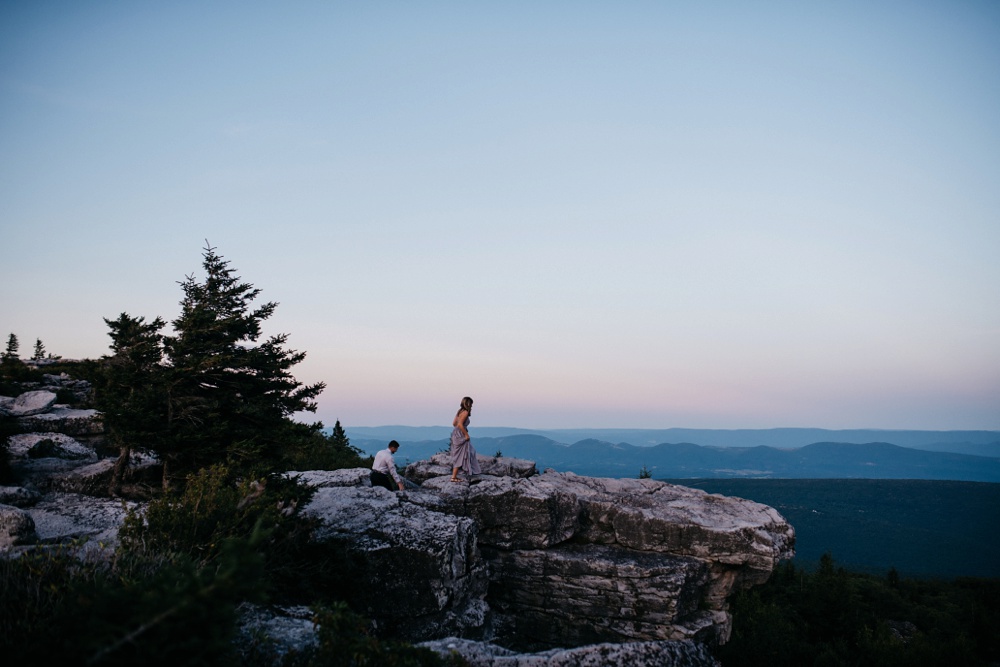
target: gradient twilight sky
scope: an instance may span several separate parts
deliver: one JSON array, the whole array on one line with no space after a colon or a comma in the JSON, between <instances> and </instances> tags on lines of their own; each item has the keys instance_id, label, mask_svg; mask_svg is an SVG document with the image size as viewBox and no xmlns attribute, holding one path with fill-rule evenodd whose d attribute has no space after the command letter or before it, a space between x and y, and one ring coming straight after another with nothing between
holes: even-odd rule
<instances>
[{"instance_id":1,"label":"gradient twilight sky","mask_svg":"<svg viewBox=\"0 0 1000 667\"><path fill-rule=\"evenodd\" d=\"M351 426L449 424L462 395L476 398L473 425L519 427L1000 429L1000 2L849 2L135 2L35 0L0 3L0 335L17 334L25 357L40 338L50 354L93 359L109 352L105 316L177 317L184 276L199 275L206 238L243 278L279 304L267 333L290 333L289 347L309 354L294 374L302 382L326 381L314 420Z\"/></svg>"}]
</instances>

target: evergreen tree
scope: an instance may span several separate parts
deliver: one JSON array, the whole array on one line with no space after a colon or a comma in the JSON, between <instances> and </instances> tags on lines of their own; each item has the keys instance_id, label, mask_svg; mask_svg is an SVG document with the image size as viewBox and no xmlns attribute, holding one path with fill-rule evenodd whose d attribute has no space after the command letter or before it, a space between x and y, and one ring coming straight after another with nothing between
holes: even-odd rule
<instances>
[{"instance_id":1,"label":"evergreen tree","mask_svg":"<svg viewBox=\"0 0 1000 667\"><path fill-rule=\"evenodd\" d=\"M338 419L328 439L329 447L329 453L325 468L334 469L345 467L357 467L363 465L362 450L351 445L347 436Z\"/></svg>"},{"instance_id":2,"label":"evergreen tree","mask_svg":"<svg viewBox=\"0 0 1000 667\"><path fill-rule=\"evenodd\" d=\"M45 349L43 344L40 339L36 339L32 360L38 361L45 358Z\"/></svg>"},{"instance_id":3,"label":"evergreen tree","mask_svg":"<svg viewBox=\"0 0 1000 667\"><path fill-rule=\"evenodd\" d=\"M120 450L108 491L114 496L119 493L122 480L133 451L157 451L165 436L167 421L166 369L163 365L163 337L159 332L166 324L159 316L148 324L143 317L134 318L123 312L116 320L104 319L110 330L112 356L102 358L101 374L96 384L96 405L103 414L108 441Z\"/></svg>"},{"instance_id":4,"label":"evergreen tree","mask_svg":"<svg viewBox=\"0 0 1000 667\"><path fill-rule=\"evenodd\" d=\"M357 449L350 446L350 442L346 434L339 421L337 420L330 436L330 442L335 448L344 450Z\"/></svg>"},{"instance_id":5,"label":"evergreen tree","mask_svg":"<svg viewBox=\"0 0 1000 667\"><path fill-rule=\"evenodd\" d=\"M12 332L8 338L7 346L4 352L0 357L0 376L3 380L8 381L18 382L27 380L30 375L30 369L20 360L19 353L19 342L17 336ZM18 391L21 389L11 386L6 389L8 391L14 390Z\"/></svg>"},{"instance_id":6,"label":"evergreen tree","mask_svg":"<svg viewBox=\"0 0 1000 667\"><path fill-rule=\"evenodd\" d=\"M171 479L214 463L225 462L236 469L257 470L274 465L281 460L282 437L302 430L289 419L293 413L316 410L315 398L325 388L325 384L302 385L289 372L306 354L286 349L287 334L274 335L261 341L261 324L273 314L277 304L271 301L252 308L260 290L243 281L213 247L206 246L203 253L204 281L189 275L181 285L184 293L181 315L172 322L176 335L163 338L170 367L168 390L170 439L159 448L164 464L164 485L169 486Z\"/></svg>"},{"instance_id":7,"label":"evergreen tree","mask_svg":"<svg viewBox=\"0 0 1000 667\"><path fill-rule=\"evenodd\" d=\"M19 360L19 342L17 337L14 333L10 333L8 339L6 349L3 355L3 361L14 360Z\"/></svg>"},{"instance_id":8,"label":"evergreen tree","mask_svg":"<svg viewBox=\"0 0 1000 667\"><path fill-rule=\"evenodd\" d=\"M287 430L286 443L280 464L282 470L332 470L365 466L367 460L362 457L361 450L351 445L338 421L330 435L324 435L322 422L318 422L311 425L297 424ZM370 458L366 464L372 464Z\"/></svg>"}]
</instances>

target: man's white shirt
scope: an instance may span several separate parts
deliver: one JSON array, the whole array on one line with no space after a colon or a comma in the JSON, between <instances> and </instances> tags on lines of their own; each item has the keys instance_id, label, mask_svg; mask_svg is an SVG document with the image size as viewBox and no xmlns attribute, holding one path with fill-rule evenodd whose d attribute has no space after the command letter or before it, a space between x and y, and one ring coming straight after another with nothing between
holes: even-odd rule
<instances>
[{"instance_id":1,"label":"man's white shirt","mask_svg":"<svg viewBox=\"0 0 1000 667\"><path fill-rule=\"evenodd\" d=\"M374 458L372 469L392 477L397 484L403 483L397 471L392 453L389 448L377 452Z\"/></svg>"}]
</instances>

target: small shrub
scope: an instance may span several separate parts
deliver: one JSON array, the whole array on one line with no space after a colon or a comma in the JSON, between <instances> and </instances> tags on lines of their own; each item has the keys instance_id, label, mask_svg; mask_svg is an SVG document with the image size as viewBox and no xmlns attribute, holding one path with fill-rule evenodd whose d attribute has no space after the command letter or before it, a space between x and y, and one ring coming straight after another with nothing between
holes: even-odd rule
<instances>
[{"instance_id":1,"label":"small shrub","mask_svg":"<svg viewBox=\"0 0 1000 667\"><path fill-rule=\"evenodd\" d=\"M283 667L357 666L402 667L458 667L468 664L456 655L444 658L427 648L414 646L401 642L377 639L369 634L367 621L342 602L335 602L331 604L316 607L313 621L318 627L318 645L315 649L292 657L284 663Z\"/></svg>"}]
</instances>

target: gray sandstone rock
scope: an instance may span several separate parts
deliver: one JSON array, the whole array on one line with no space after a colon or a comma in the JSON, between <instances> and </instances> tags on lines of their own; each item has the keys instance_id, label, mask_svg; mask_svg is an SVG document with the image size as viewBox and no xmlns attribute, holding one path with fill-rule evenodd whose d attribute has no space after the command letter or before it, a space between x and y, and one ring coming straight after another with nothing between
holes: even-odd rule
<instances>
[{"instance_id":1,"label":"gray sandstone rock","mask_svg":"<svg viewBox=\"0 0 1000 667\"><path fill-rule=\"evenodd\" d=\"M42 495L37 491L20 486L0 486L0 504L23 508L30 506L36 503L41 499Z\"/></svg>"},{"instance_id":2,"label":"gray sandstone rock","mask_svg":"<svg viewBox=\"0 0 1000 667\"><path fill-rule=\"evenodd\" d=\"M467 631L484 623L487 606L484 600L487 583L486 565L478 554L475 523L471 519L445 514L406 501L408 492L394 493L380 487L359 486L347 487L321 487L303 511L303 515L318 518L321 526L314 531L313 540L365 556L356 564L355 576L366 584L350 600L360 612L372 618L387 635L410 639Z\"/></svg>"},{"instance_id":3,"label":"gray sandstone rock","mask_svg":"<svg viewBox=\"0 0 1000 667\"><path fill-rule=\"evenodd\" d=\"M479 543L507 549L518 548L544 548L562 543L574 536L578 530L581 508L576 496L537 476L530 478L494 477L483 475L477 483L470 485L450 483L450 477L433 478L424 483L423 488L437 491L444 511L474 519L479 527Z\"/></svg>"},{"instance_id":4,"label":"gray sandstone rock","mask_svg":"<svg viewBox=\"0 0 1000 667\"><path fill-rule=\"evenodd\" d=\"M8 450L12 458L26 458L30 459L49 458L57 458L78 461L97 461L97 454L93 449L81 444L74 438L63 433L51 432L36 432L12 435L8 438Z\"/></svg>"},{"instance_id":5,"label":"gray sandstone rock","mask_svg":"<svg viewBox=\"0 0 1000 667\"><path fill-rule=\"evenodd\" d=\"M34 543L37 537L33 520L29 513L22 509L8 505L0 504L0 548L7 548L18 545Z\"/></svg>"},{"instance_id":6,"label":"gray sandstone rock","mask_svg":"<svg viewBox=\"0 0 1000 667\"><path fill-rule=\"evenodd\" d=\"M282 607L265 607L257 605L244 604L239 607L240 621L240 645L246 647L254 646L260 651L262 642L267 644L266 648L274 660L274 664L279 664L282 658L293 651L300 653L318 646L317 628L312 621L313 612L306 606Z\"/></svg>"},{"instance_id":7,"label":"gray sandstone rock","mask_svg":"<svg viewBox=\"0 0 1000 667\"><path fill-rule=\"evenodd\" d=\"M450 473L426 479L418 491L397 493L366 487L366 469L312 474L313 485L324 485L325 504L309 508L357 550L408 550L415 534L425 530L415 517L450 515L474 520L477 549L489 572L489 588L485 598L490 611L481 630L511 646L536 648L610 641L686 639L726 642L731 628L727 599L735 590L765 580L780 559L791 557L795 532L775 510L763 505L651 480L595 478L552 472L525 478L481 476L471 484L451 484ZM393 528L378 531L377 549L368 544L375 523ZM382 612L377 605L368 607L369 616L378 619ZM415 619L428 611L410 607ZM471 625L457 635L468 635L478 627ZM336 490L331 484L358 484Z\"/></svg>"},{"instance_id":8,"label":"gray sandstone rock","mask_svg":"<svg viewBox=\"0 0 1000 667\"><path fill-rule=\"evenodd\" d=\"M5 408L8 415L18 418L41 414L49 410L55 402L57 398L56 394L52 392L44 390L36 390L22 393L14 400L13 404Z\"/></svg>"},{"instance_id":9,"label":"gray sandstone rock","mask_svg":"<svg viewBox=\"0 0 1000 667\"><path fill-rule=\"evenodd\" d=\"M94 449L79 442L73 437L62 433L46 431L41 432L17 434L9 437L8 444L12 477L22 485L30 485L42 490L49 488L54 478L58 475L98 461L99 457Z\"/></svg>"},{"instance_id":10,"label":"gray sandstone rock","mask_svg":"<svg viewBox=\"0 0 1000 667\"><path fill-rule=\"evenodd\" d=\"M128 510L138 506L135 502L97 498L79 494L54 492L46 494L38 503L24 510L34 522L38 544L63 544L79 540L89 544L88 550L93 549L110 552L117 543L118 530L123 523Z\"/></svg>"},{"instance_id":11,"label":"gray sandstone rock","mask_svg":"<svg viewBox=\"0 0 1000 667\"><path fill-rule=\"evenodd\" d=\"M106 458L93 463L52 474L49 487L53 490L96 497L110 497L109 488L116 459ZM162 468L156 459L147 455L135 454L122 479L122 495L132 498L149 498L149 488L162 486Z\"/></svg>"},{"instance_id":12,"label":"gray sandstone rock","mask_svg":"<svg viewBox=\"0 0 1000 667\"><path fill-rule=\"evenodd\" d=\"M470 667L606 667L617 666L640 667L721 667L719 662L713 657L705 645L690 641L630 642L617 644L607 643L570 649L553 649L536 653L519 653L488 643L471 641L455 637L419 643L444 657L457 654L463 658Z\"/></svg>"},{"instance_id":13,"label":"gray sandstone rock","mask_svg":"<svg viewBox=\"0 0 1000 667\"><path fill-rule=\"evenodd\" d=\"M351 468L331 471L294 471L286 473L285 477L296 478L302 483L316 488L329 487L360 486L370 486L369 474L370 470L363 468Z\"/></svg>"},{"instance_id":14,"label":"gray sandstone rock","mask_svg":"<svg viewBox=\"0 0 1000 667\"><path fill-rule=\"evenodd\" d=\"M711 559L715 562L746 567L751 574L748 583L762 583L780 560L793 556L794 530L776 510L763 504L743 499L712 494L699 490L647 479L620 479L581 477L573 473L552 473L544 475L557 477L565 488L578 496L585 512L581 540L598 543L611 543L643 551L660 551Z\"/></svg>"},{"instance_id":15,"label":"gray sandstone rock","mask_svg":"<svg viewBox=\"0 0 1000 667\"><path fill-rule=\"evenodd\" d=\"M559 646L576 646L594 643L698 638L715 641L716 614L701 608L705 590L710 580L709 563L694 558L631 550L613 546L571 544L549 549L508 551L483 549L491 568L490 605L507 618L502 631L503 643L533 648Z\"/></svg>"},{"instance_id":16,"label":"gray sandstone rock","mask_svg":"<svg viewBox=\"0 0 1000 667\"><path fill-rule=\"evenodd\" d=\"M60 405L55 405L47 412L18 418L18 426L25 431L54 431L73 436L90 435L98 435L103 433L103 425L101 415L97 410L89 409L75 409Z\"/></svg>"}]
</instances>

